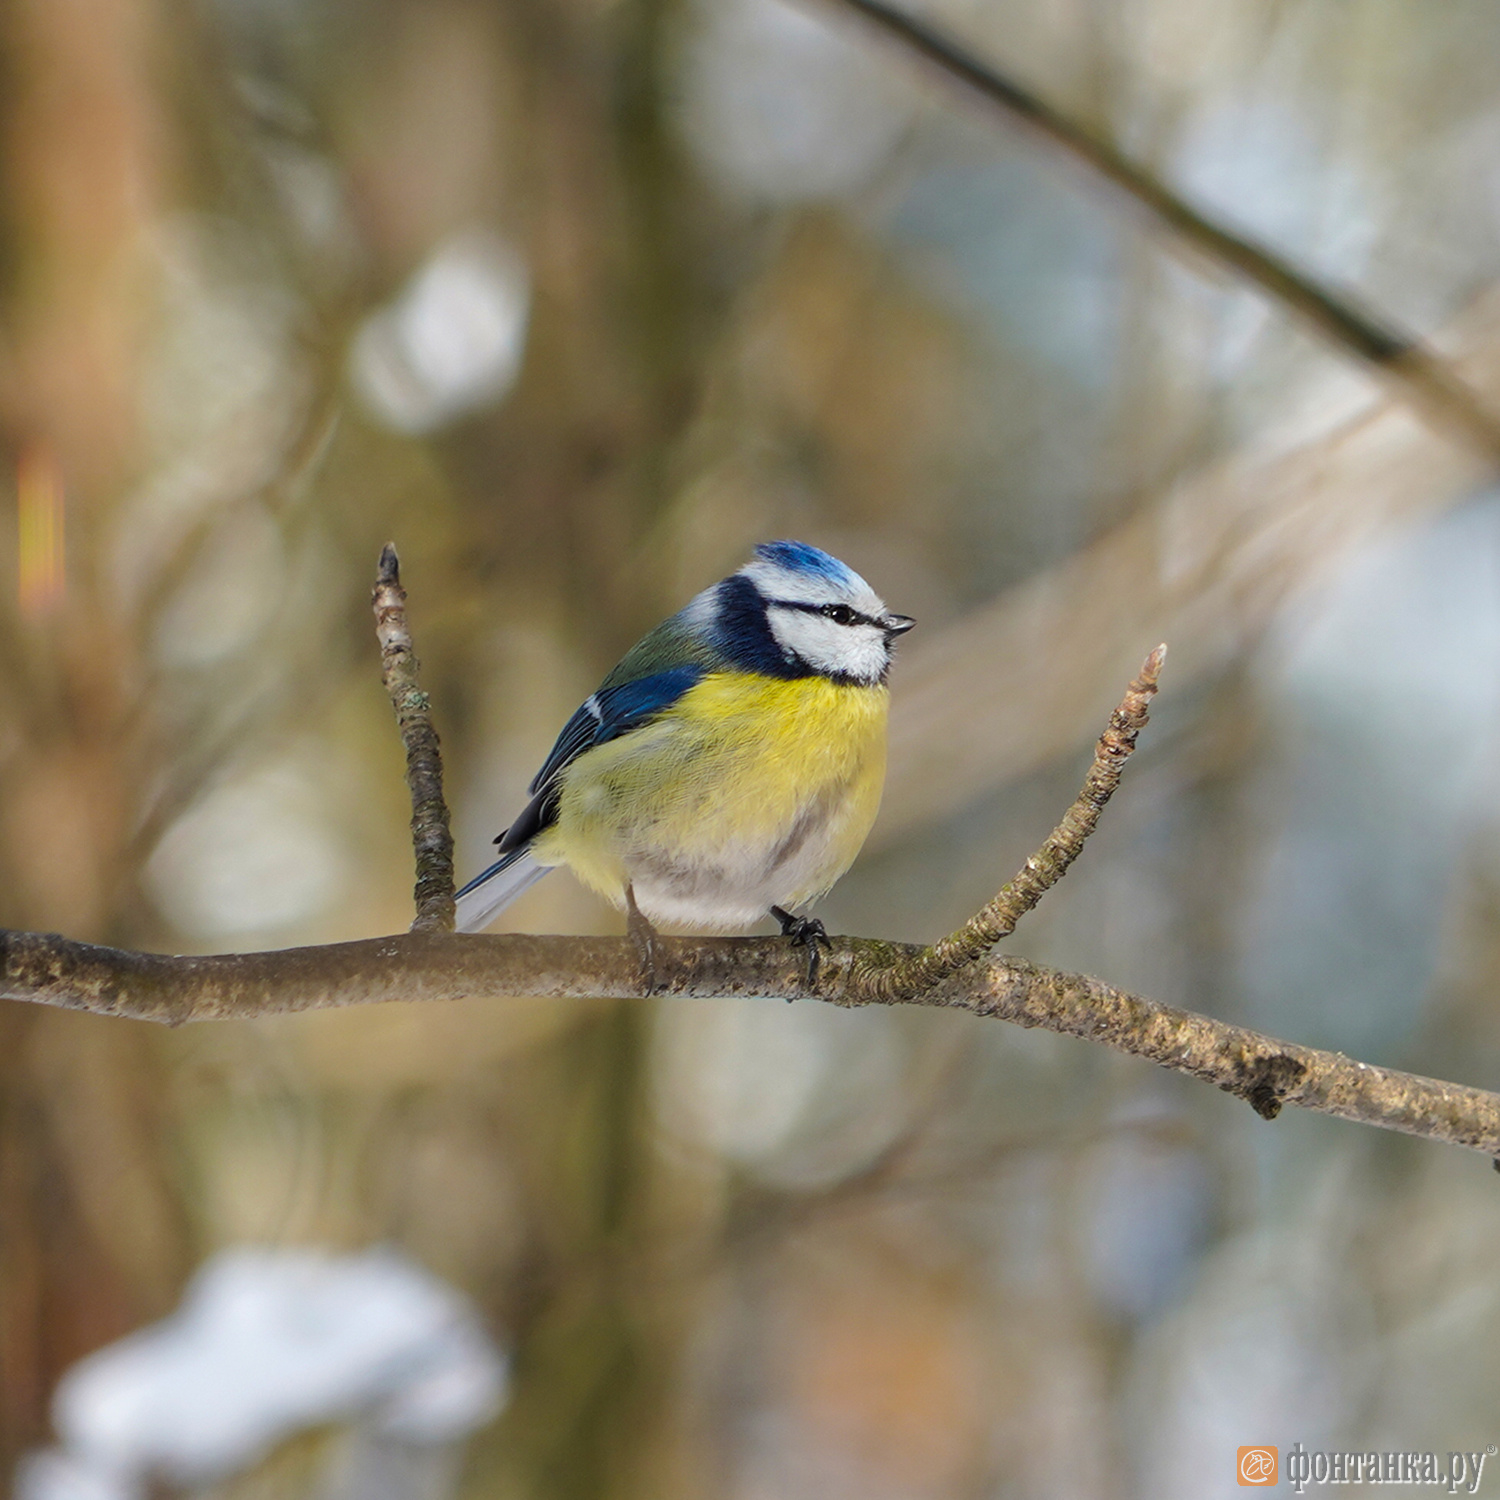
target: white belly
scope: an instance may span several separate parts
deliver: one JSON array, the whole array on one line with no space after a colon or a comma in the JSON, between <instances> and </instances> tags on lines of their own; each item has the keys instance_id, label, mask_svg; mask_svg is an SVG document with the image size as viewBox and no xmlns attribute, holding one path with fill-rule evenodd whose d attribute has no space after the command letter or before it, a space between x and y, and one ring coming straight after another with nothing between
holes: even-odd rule
<instances>
[{"instance_id":1,"label":"white belly","mask_svg":"<svg viewBox=\"0 0 1500 1500\"><path fill-rule=\"evenodd\" d=\"M762 919L773 905L793 909L825 893L846 869L864 838L863 827L851 848L849 817L854 810L854 788L846 787L810 800L788 827L762 839L749 838L741 831L717 843L695 844L691 849L665 848L644 841L624 851L622 861L640 910L655 924L725 932L745 928Z\"/></svg>"}]
</instances>

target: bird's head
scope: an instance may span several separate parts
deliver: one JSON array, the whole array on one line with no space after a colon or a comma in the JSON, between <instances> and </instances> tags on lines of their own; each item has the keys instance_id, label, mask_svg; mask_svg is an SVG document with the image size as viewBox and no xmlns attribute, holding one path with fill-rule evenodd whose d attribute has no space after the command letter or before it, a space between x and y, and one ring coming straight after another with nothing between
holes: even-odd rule
<instances>
[{"instance_id":1,"label":"bird's head","mask_svg":"<svg viewBox=\"0 0 1500 1500\"><path fill-rule=\"evenodd\" d=\"M720 623L734 654L741 654L757 637L786 671L815 673L841 681L872 685L885 680L895 638L913 627L913 619L890 612L865 580L837 559L815 547L797 541L776 541L757 545L753 560L718 587L716 600Z\"/></svg>"}]
</instances>

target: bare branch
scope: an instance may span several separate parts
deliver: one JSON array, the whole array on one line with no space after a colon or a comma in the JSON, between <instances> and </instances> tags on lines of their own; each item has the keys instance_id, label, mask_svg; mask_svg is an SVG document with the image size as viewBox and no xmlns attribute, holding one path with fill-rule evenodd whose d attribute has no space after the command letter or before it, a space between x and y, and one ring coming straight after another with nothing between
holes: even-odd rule
<instances>
[{"instance_id":1,"label":"bare branch","mask_svg":"<svg viewBox=\"0 0 1500 1500\"><path fill-rule=\"evenodd\" d=\"M899 1003L952 1007L1092 1040L1215 1085L1245 1100L1269 1120L1287 1103L1362 1123L1470 1147L1500 1159L1500 1095L1365 1064L1155 1003L1094 979L985 954L1060 879L1093 829L1145 722L1164 654L1161 646L1151 654L1109 723L1080 796L1040 850L983 911L948 938L930 948L855 938L834 939L824 957L816 997L844 1007ZM434 923L401 936L253 954L177 957L121 951L45 934L0 931L0 998L165 1023L252 1017L358 1004L507 996L629 998L643 995L639 953L628 939L517 935L460 937ZM688 939L656 938L652 995L801 997L809 994L805 957L779 938ZM393 552L379 586L389 590L380 620L389 683L410 668L410 644L401 618ZM445 827L434 742L428 795ZM401 714L404 694L417 692L409 677L391 689Z\"/></svg>"},{"instance_id":2,"label":"bare branch","mask_svg":"<svg viewBox=\"0 0 1500 1500\"><path fill-rule=\"evenodd\" d=\"M440 744L430 716L430 699L418 686L418 665L405 615L406 594L399 581L399 560L393 543L382 550L372 601L382 661L382 679L393 703L406 752L407 776L413 807L411 826L416 865L414 932L452 932L455 922L453 841L443 789Z\"/></svg>"},{"instance_id":3,"label":"bare branch","mask_svg":"<svg viewBox=\"0 0 1500 1500\"><path fill-rule=\"evenodd\" d=\"M892 1004L924 995L980 957L1013 932L1020 919L1062 878L1095 828L1103 808L1118 786L1125 764L1147 722L1150 701L1154 697L1167 648L1163 643L1150 653L1097 744L1095 756L1078 797L1038 851L983 909L958 929L909 960L887 962L864 979L864 986Z\"/></svg>"},{"instance_id":4,"label":"bare branch","mask_svg":"<svg viewBox=\"0 0 1500 1500\"><path fill-rule=\"evenodd\" d=\"M1046 137L1170 231L1173 243L1205 257L1246 280L1335 345L1381 375L1436 424L1476 446L1493 461L1500 460L1500 413L1495 412L1430 348L1345 294L1322 285L1281 255L1234 232L1187 203L1150 172L936 28L878 0L824 0L827 4L855 13L889 38L1009 117Z\"/></svg>"},{"instance_id":5,"label":"bare branch","mask_svg":"<svg viewBox=\"0 0 1500 1500\"><path fill-rule=\"evenodd\" d=\"M1169 1007L1083 976L1052 971L1021 961L992 959L963 976L961 992L927 997L923 1002L948 1005L1094 1041L1210 1083L1249 1102L1263 1118L1274 1119L1287 1104L1386 1129L1466 1146L1500 1158L1500 1094L1371 1065L1340 1054L1290 1043L1198 1014Z\"/></svg>"},{"instance_id":6,"label":"bare branch","mask_svg":"<svg viewBox=\"0 0 1500 1500\"><path fill-rule=\"evenodd\" d=\"M391 1001L432 1001L519 996L630 998L641 996L639 956L628 939L516 935L465 936L426 932L309 948L206 957L171 957L114 950L49 935L0 931L0 998L173 1024ZM1098 1042L1213 1084L1249 1102L1266 1119L1286 1104L1500 1156L1500 1098L1497 1094L1370 1065L1165 1006L1091 978L992 955L938 988L905 1002L957 1008ZM658 939L656 994L682 997L759 996L791 999L806 995L805 958L780 938L678 939ZM890 1003L880 976L887 967L914 964L925 951L914 946L843 938L824 954L818 997L846 1007Z\"/></svg>"}]
</instances>

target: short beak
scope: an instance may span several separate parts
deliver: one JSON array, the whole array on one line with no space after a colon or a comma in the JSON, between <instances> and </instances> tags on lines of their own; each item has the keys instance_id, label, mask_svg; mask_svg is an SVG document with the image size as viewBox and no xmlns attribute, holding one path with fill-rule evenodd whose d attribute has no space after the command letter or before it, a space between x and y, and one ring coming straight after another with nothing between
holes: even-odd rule
<instances>
[{"instance_id":1,"label":"short beak","mask_svg":"<svg viewBox=\"0 0 1500 1500\"><path fill-rule=\"evenodd\" d=\"M892 638L902 635L912 629L916 622L913 618L896 614L887 614L882 623L887 637Z\"/></svg>"}]
</instances>

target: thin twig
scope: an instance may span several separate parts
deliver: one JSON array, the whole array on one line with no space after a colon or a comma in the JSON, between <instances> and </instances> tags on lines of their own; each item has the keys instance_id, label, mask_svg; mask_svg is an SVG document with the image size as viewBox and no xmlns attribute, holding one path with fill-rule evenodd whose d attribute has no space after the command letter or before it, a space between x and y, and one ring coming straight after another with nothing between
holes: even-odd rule
<instances>
[{"instance_id":1,"label":"thin twig","mask_svg":"<svg viewBox=\"0 0 1500 1500\"><path fill-rule=\"evenodd\" d=\"M431 721L430 699L418 686L418 665L405 615L406 594L400 584L399 561L394 544L387 544L382 552L372 598L382 662L382 679L394 707L406 752L408 782L413 808L411 827L416 865L414 932L452 932L455 918L453 844L448 810L444 798L439 740Z\"/></svg>"},{"instance_id":2,"label":"thin twig","mask_svg":"<svg viewBox=\"0 0 1500 1500\"><path fill-rule=\"evenodd\" d=\"M1322 285L1279 254L1227 228L1183 200L1146 169L933 26L879 0L823 0L827 4L857 14L885 35L994 107L1047 138L1171 231L1175 244L1188 247L1242 277L1342 349L1382 374L1425 414L1477 446L1492 460L1500 460L1500 419L1436 352L1348 296Z\"/></svg>"},{"instance_id":3,"label":"thin twig","mask_svg":"<svg viewBox=\"0 0 1500 1500\"><path fill-rule=\"evenodd\" d=\"M1168 648L1162 643L1149 654L1097 744L1093 762L1077 798L1045 842L994 898L962 926L909 959L883 961L864 981L866 987L879 992L888 1003L897 1003L923 995L978 959L1013 932L1020 919L1062 878L1096 827L1103 808L1117 788L1125 765L1145 724Z\"/></svg>"}]
</instances>

